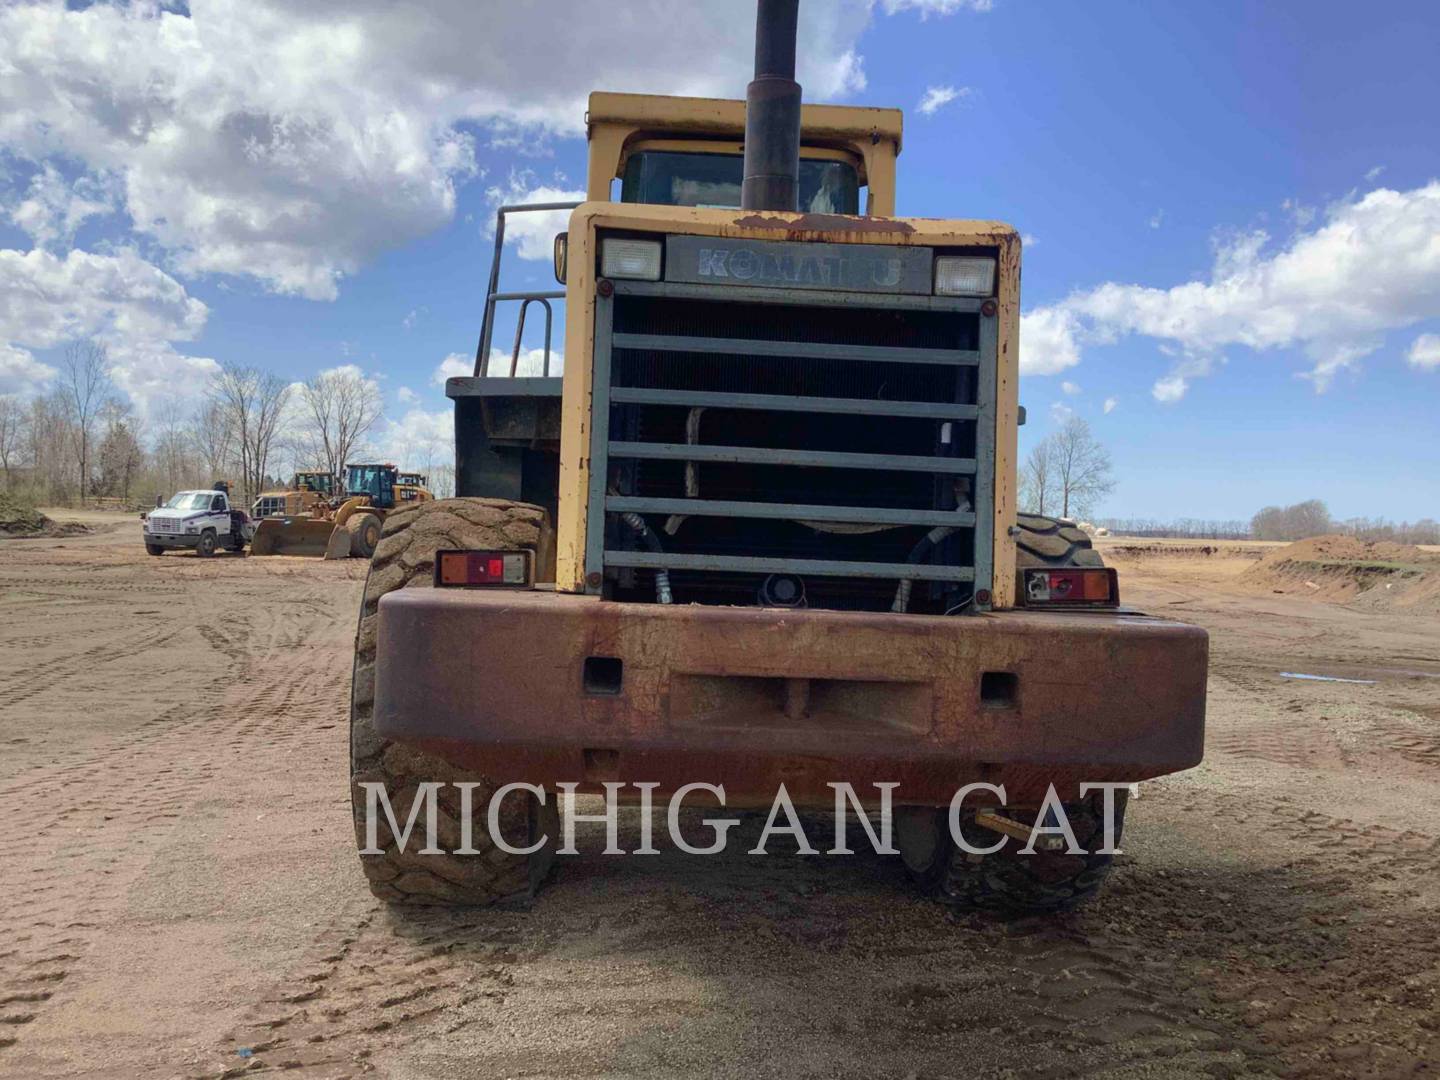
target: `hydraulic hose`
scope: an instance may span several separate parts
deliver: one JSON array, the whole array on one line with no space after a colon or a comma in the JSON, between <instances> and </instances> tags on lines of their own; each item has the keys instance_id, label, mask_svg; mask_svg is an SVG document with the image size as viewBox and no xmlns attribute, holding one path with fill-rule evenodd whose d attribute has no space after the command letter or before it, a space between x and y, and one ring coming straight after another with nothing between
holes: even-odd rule
<instances>
[{"instance_id":1,"label":"hydraulic hose","mask_svg":"<svg viewBox=\"0 0 1440 1080\"><path fill-rule=\"evenodd\" d=\"M624 512L621 516L622 521L643 540L653 553L663 554L664 550L659 539L637 512ZM667 569L660 568L655 571L656 598L658 603L668 605L674 603Z\"/></svg>"},{"instance_id":2,"label":"hydraulic hose","mask_svg":"<svg viewBox=\"0 0 1440 1080\"><path fill-rule=\"evenodd\" d=\"M938 544L958 530L955 526L938 526L927 533L915 547L907 558L909 564L916 565L923 561ZM893 613L903 613L907 612L912 586L912 579L906 578L900 581L892 607Z\"/></svg>"}]
</instances>

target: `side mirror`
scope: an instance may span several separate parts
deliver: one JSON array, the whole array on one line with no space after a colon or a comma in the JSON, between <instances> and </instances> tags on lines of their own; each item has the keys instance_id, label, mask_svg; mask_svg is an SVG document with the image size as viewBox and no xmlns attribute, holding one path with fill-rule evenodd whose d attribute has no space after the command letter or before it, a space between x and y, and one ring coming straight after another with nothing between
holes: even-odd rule
<instances>
[{"instance_id":1,"label":"side mirror","mask_svg":"<svg viewBox=\"0 0 1440 1080\"><path fill-rule=\"evenodd\" d=\"M555 238L553 259L555 277L558 283L565 284L566 280L568 256L568 232L561 232Z\"/></svg>"}]
</instances>

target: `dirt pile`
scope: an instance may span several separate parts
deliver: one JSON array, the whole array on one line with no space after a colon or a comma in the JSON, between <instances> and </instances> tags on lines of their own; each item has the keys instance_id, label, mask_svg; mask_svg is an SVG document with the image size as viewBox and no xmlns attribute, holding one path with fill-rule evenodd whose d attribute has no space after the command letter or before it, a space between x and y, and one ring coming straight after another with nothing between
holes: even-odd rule
<instances>
[{"instance_id":1,"label":"dirt pile","mask_svg":"<svg viewBox=\"0 0 1440 1080\"><path fill-rule=\"evenodd\" d=\"M1371 607L1409 609L1425 612L1440 611L1440 555L1409 545L1386 542L1367 542L1348 537L1331 535L1302 540L1271 552L1243 575L1242 580L1277 593L1296 593L1334 601L1351 601Z\"/></svg>"},{"instance_id":2,"label":"dirt pile","mask_svg":"<svg viewBox=\"0 0 1440 1080\"><path fill-rule=\"evenodd\" d=\"M30 505L7 493L0 492L0 538L26 538L59 537L84 534L91 530L86 526L78 523L57 523Z\"/></svg>"}]
</instances>

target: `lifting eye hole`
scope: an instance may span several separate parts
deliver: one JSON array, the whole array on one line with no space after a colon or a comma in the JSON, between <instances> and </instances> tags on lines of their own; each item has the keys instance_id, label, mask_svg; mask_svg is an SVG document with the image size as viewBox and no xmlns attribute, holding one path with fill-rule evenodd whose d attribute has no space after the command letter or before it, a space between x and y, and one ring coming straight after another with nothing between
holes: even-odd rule
<instances>
[{"instance_id":1,"label":"lifting eye hole","mask_svg":"<svg viewBox=\"0 0 1440 1080\"><path fill-rule=\"evenodd\" d=\"M583 662L582 681L585 692L592 695L619 695L623 679L623 661L618 658L598 656L589 656Z\"/></svg>"},{"instance_id":2,"label":"lifting eye hole","mask_svg":"<svg viewBox=\"0 0 1440 1080\"><path fill-rule=\"evenodd\" d=\"M983 707L992 708L1011 708L1018 702L1019 675L1008 672L984 672L981 677L980 688L980 702Z\"/></svg>"}]
</instances>

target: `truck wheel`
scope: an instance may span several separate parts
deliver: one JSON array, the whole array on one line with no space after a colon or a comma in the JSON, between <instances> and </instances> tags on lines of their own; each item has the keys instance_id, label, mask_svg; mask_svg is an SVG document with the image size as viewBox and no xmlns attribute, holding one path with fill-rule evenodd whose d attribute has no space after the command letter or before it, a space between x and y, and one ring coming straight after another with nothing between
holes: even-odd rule
<instances>
[{"instance_id":1,"label":"truck wheel","mask_svg":"<svg viewBox=\"0 0 1440 1080\"><path fill-rule=\"evenodd\" d=\"M160 556L164 554L165 550L164 546L155 544L146 544L145 548L148 554L152 556Z\"/></svg>"},{"instance_id":2,"label":"truck wheel","mask_svg":"<svg viewBox=\"0 0 1440 1080\"><path fill-rule=\"evenodd\" d=\"M1039 851L1029 855L1020 854L1025 843L1009 838L1001 851L978 857L961 849L949 834L947 810L909 822L909 843L901 826L901 849L912 877L925 892L955 906L1014 914L1047 914L1068 911L1095 895L1109 873L1114 857L1096 852L1103 844L1103 794L1099 793L1065 807L1067 818L1085 854ZM999 839L996 834L975 825L972 812L962 814L961 830L972 847L989 847ZM1128 795L1124 792L1115 792L1115 844L1119 848Z\"/></svg>"},{"instance_id":3,"label":"truck wheel","mask_svg":"<svg viewBox=\"0 0 1440 1080\"><path fill-rule=\"evenodd\" d=\"M206 529L201 533L196 550L198 555L202 557L209 557L214 555L217 547L217 538L214 529Z\"/></svg>"},{"instance_id":4,"label":"truck wheel","mask_svg":"<svg viewBox=\"0 0 1440 1080\"><path fill-rule=\"evenodd\" d=\"M1070 521L1040 515L1021 513L1017 515L1017 568L1104 566L1103 560L1093 548L1090 536Z\"/></svg>"},{"instance_id":5,"label":"truck wheel","mask_svg":"<svg viewBox=\"0 0 1440 1080\"><path fill-rule=\"evenodd\" d=\"M382 782L398 821L404 824L420 782L439 781L439 844L446 854L419 855L424 835L423 814L402 853L382 812L376 832L378 855L361 855L362 867L374 895L389 902L440 905L481 905L504 899L532 897L550 871L559 827L554 797L541 806L532 797L513 794L502 804L501 827L510 846L527 846L545 835L547 844L531 856L510 855L492 844L486 825L486 808L495 784L486 777L378 736L373 717L378 606L381 596L398 589L432 587L434 552L443 549L537 549L549 525L541 507L492 499L452 499L419 503L388 514L369 569L357 630L351 708L351 792L357 844L362 851L367 847L364 782ZM459 844L459 793L455 782L480 782L473 792L473 855L450 854ZM484 694L482 679L477 675L476 695Z\"/></svg>"},{"instance_id":6,"label":"truck wheel","mask_svg":"<svg viewBox=\"0 0 1440 1080\"><path fill-rule=\"evenodd\" d=\"M361 516L358 522L350 525L351 535L351 554L356 557L371 558L374 554L382 534L382 521L377 515L368 513Z\"/></svg>"}]
</instances>

